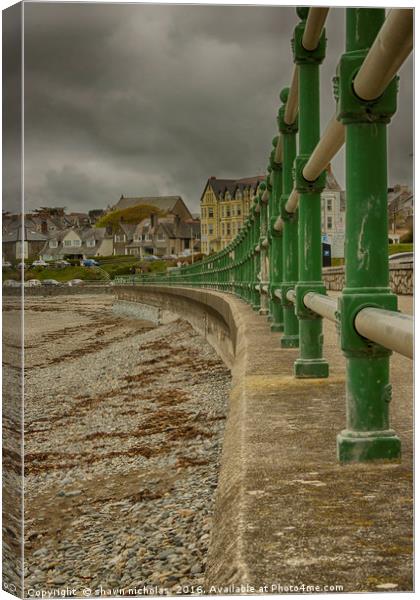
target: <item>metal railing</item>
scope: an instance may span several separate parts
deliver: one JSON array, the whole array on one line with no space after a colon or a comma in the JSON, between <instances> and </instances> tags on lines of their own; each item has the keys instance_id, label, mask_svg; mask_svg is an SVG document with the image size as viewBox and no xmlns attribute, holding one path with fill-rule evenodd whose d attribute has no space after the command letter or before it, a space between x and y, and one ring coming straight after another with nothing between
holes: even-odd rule
<instances>
[{"instance_id":1,"label":"metal railing","mask_svg":"<svg viewBox=\"0 0 420 600\"><path fill-rule=\"evenodd\" d=\"M295 362L294 373L297 378L327 378L329 373L328 363L323 357L322 318L338 322L341 349L346 357L347 426L337 439L338 458L341 462L377 459L399 459L401 442L389 425L389 357L392 350L411 358L413 354L413 319L397 312L397 298L389 288L387 207L387 126L396 110L397 72L413 47L413 10L392 8L385 19L385 9L346 8L346 41L334 81L336 108L322 137L320 133L320 104L319 69L325 55L326 41L324 25L329 9L298 7L300 21L294 29L292 44L294 65L291 86L282 90L280 97L282 103L277 117L278 135L273 139L266 179L260 184L246 220L238 235L227 247L197 263L160 275L156 274L116 278L116 284L193 286L210 288L237 295L271 321L271 330L283 332L279 342L283 348L299 348L299 356ZM346 157L346 210L345 287L337 300L328 297L322 281L320 195L325 186L327 165L345 143Z\"/></svg>"}]
</instances>

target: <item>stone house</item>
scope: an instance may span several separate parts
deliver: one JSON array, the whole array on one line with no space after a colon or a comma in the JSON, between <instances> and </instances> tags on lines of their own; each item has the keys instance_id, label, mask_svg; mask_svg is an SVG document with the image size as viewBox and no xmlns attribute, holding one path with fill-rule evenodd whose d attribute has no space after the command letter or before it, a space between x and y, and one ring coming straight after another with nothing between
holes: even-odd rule
<instances>
[{"instance_id":1,"label":"stone house","mask_svg":"<svg viewBox=\"0 0 420 600\"><path fill-rule=\"evenodd\" d=\"M47 237L33 230L26 226L20 226L7 233L4 233L2 239L2 253L4 261L19 262L24 259L33 260L39 259L42 251L46 243Z\"/></svg>"},{"instance_id":2,"label":"stone house","mask_svg":"<svg viewBox=\"0 0 420 600\"><path fill-rule=\"evenodd\" d=\"M127 223L120 221L114 231L114 254L128 254L140 257L149 254L153 254L157 256L177 255L192 247L197 253L200 248L200 221L194 218L180 196L152 197L134 197L126 198L122 195L119 201L111 210L120 210L143 205L152 206L160 210L160 214L153 214L137 223Z\"/></svg>"},{"instance_id":3,"label":"stone house","mask_svg":"<svg viewBox=\"0 0 420 600\"><path fill-rule=\"evenodd\" d=\"M194 252L200 252L200 222L192 219L187 221L182 221L178 218L173 219L169 218L162 218L152 214L149 218L145 219L138 224L133 234L133 240L127 247L127 253L133 255L141 257L149 254L153 254L157 256L179 255L186 250L194 249Z\"/></svg>"}]
</instances>

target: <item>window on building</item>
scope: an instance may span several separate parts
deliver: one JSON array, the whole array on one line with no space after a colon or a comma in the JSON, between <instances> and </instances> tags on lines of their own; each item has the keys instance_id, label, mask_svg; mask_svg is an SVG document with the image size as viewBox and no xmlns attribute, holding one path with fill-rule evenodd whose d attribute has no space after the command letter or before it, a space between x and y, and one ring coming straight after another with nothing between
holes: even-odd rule
<instances>
[{"instance_id":1,"label":"window on building","mask_svg":"<svg viewBox=\"0 0 420 600\"><path fill-rule=\"evenodd\" d=\"M213 235L213 226L214 225L210 224L208 226L208 233L209 235Z\"/></svg>"},{"instance_id":2,"label":"window on building","mask_svg":"<svg viewBox=\"0 0 420 600\"><path fill-rule=\"evenodd\" d=\"M327 229L332 229L332 217L327 217Z\"/></svg>"},{"instance_id":3,"label":"window on building","mask_svg":"<svg viewBox=\"0 0 420 600\"><path fill-rule=\"evenodd\" d=\"M96 242L95 243L95 239L88 239L86 242L86 246L89 247L94 247Z\"/></svg>"},{"instance_id":4,"label":"window on building","mask_svg":"<svg viewBox=\"0 0 420 600\"><path fill-rule=\"evenodd\" d=\"M50 240L49 243L49 247L52 248L57 248L58 246L58 241L56 240Z\"/></svg>"},{"instance_id":5,"label":"window on building","mask_svg":"<svg viewBox=\"0 0 420 600\"><path fill-rule=\"evenodd\" d=\"M228 236L232 235L231 234L231 224L229 223L227 223L226 231Z\"/></svg>"},{"instance_id":6,"label":"window on building","mask_svg":"<svg viewBox=\"0 0 420 600\"><path fill-rule=\"evenodd\" d=\"M208 216L209 218L213 218L214 214L213 208L211 207L209 207L208 210Z\"/></svg>"},{"instance_id":7,"label":"window on building","mask_svg":"<svg viewBox=\"0 0 420 600\"><path fill-rule=\"evenodd\" d=\"M125 234L116 234L115 237L115 242L124 242L125 240Z\"/></svg>"},{"instance_id":8,"label":"window on building","mask_svg":"<svg viewBox=\"0 0 420 600\"><path fill-rule=\"evenodd\" d=\"M64 240L63 243L64 246L67 247L72 246L72 240Z\"/></svg>"},{"instance_id":9,"label":"window on building","mask_svg":"<svg viewBox=\"0 0 420 600\"><path fill-rule=\"evenodd\" d=\"M72 246L73 245L75 247L80 247L82 243L81 240L73 240Z\"/></svg>"},{"instance_id":10,"label":"window on building","mask_svg":"<svg viewBox=\"0 0 420 600\"><path fill-rule=\"evenodd\" d=\"M157 240L161 242L164 242L166 238L165 239L165 234L161 231L160 230L157 236Z\"/></svg>"},{"instance_id":11,"label":"window on building","mask_svg":"<svg viewBox=\"0 0 420 600\"><path fill-rule=\"evenodd\" d=\"M146 233L145 236L145 241L152 241L152 238L150 233Z\"/></svg>"},{"instance_id":12,"label":"window on building","mask_svg":"<svg viewBox=\"0 0 420 600\"><path fill-rule=\"evenodd\" d=\"M231 214L230 207L228 207L230 206L226 207L226 214L227 218L230 218Z\"/></svg>"},{"instance_id":13,"label":"window on building","mask_svg":"<svg viewBox=\"0 0 420 600\"><path fill-rule=\"evenodd\" d=\"M241 216L241 208L239 205L237 208L237 216Z\"/></svg>"},{"instance_id":14,"label":"window on building","mask_svg":"<svg viewBox=\"0 0 420 600\"><path fill-rule=\"evenodd\" d=\"M332 200L331 198L327 198L327 211L331 212L332 210Z\"/></svg>"}]
</instances>

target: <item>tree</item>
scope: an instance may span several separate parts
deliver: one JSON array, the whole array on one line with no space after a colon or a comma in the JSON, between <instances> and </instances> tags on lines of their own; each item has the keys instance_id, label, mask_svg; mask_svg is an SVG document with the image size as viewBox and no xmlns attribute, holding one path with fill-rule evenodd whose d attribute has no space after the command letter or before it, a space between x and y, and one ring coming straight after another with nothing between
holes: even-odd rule
<instances>
[{"instance_id":1,"label":"tree","mask_svg":"<svg viewBox=\"0 0 420 600\"><path fill-rule=\"evenodd\" d=\"M128 223L138 223L147 218L152 214L156 214L158 216L164 216L166 213L157 207L145 204L140 204L135 206L120 210L113 211L103 216L96 222L95 227L104 227L111 225L113 233L117 230L118 226L121 222Z\"/></svg>"}]
</instances>

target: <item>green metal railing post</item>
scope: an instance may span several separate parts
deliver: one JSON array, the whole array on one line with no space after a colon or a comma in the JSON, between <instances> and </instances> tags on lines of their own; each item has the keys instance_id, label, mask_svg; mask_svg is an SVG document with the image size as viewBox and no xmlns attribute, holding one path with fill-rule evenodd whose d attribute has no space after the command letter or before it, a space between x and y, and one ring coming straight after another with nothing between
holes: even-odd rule
<instances>
[{"instance_id":1,"label":"green metal railing post","mask_svg":"<svg viewBox=\"0 0 420 600\"><path fill-rule=\"evenodd\" d=\"M295 362L295 377L300 378L327 378L329 370L327 361L322 357L323 349L322 318L305 307L303 300L306 293L313 291L326 294L326 289L322 282L321 239L321 218L320 193L324 187L325 172L314 182L307 182L302 175L303 169L319 140L320 128L319 84L319 66L325 56L325 29L322 34L316 49L310 52L303 47L302 40L308 12L308 8L298 8L297 13L302 19L295 29L293 42L294 60L298 66L299 78L299 154L295 162L295 172L296 188L300 195L298 228L299 234L299 281L295 287L296 295L295 311L299 321L299 342L300 356Z\"/></svg>"},{"instance_id":2,"label":"green metal railing post","mask_svg":"<svg viewBox=\"0 0 420 600\"><path fill-rule=\"evenodd\" d=\"M251 291L252 307L254 311L259 311L260 307L260 294L256 287L259 282L258 277L260 270L260 256L257 247L259 241L260 219L260 212L259 199L257 195L255 203L252 209L253 216L252 227L252 244L251 248L252 256L252 262Z\"/></svg>"},{"instance_id":3,"label":"green metal railing post","mask_svg":"<svg viewBox=\"0 0 420 600\"><path fill-rule=\"evenodd\" d=\"M346 387L347 418L346 429L339 434L337 442L338 457L341 462L364 461L375 459L399 459L401 451L400 440L389 427L389 405L393 391L389 382L389 361L390 351L359 336L354 327L355 316L363 307L371 306L397 311L397 297L390 292L388 265L387 180L387 124L396 110L397 82L396 77L381 96L375 101L366 102L357 97L353 89L352 82L384 20L385 9L347 9L347 37L346 52L340 60L338 83L338 116L346 128L346 232L345 255L345 285L339 303L341 334L341 347L346 357L347 368Z\"/></svg>"},{"instance_id":4,"label":"green metal railing post","mask_svg":"<svg viewBox=\"0 0 420 600\"><path fill-rule=\"evenodd\" d=\"M252 213L253 209L251 206L247 223L246 239L245 266L246 277L245 282L246 300L252 307L253 301L252 286L253 274L253 270L254 256L252 247L253 243L252 237L254 224L254 217Z\"/></svg>"},{"instance_id":5,"label":"green metal railing post","mask_svg":"<svg viewBox=\"0 0 420 600\"><path fill-rule=\"evenodd\" d=\"M263 291L263 286L268 286L268 253L266 245L268 230L267 224L268 208L268 203L264 199L264 193L261 193L259 198L260 214L260 225L258 242L259 250L259 258L260 266L258 280L260 287L260 305L259 314L266 316L269 314L268 294ZM268 194L269 192L269 178L271 169L269 166L269 172L266 181L266 188Z\"/></svg>"},{"instance_id":6,"label":"green metal railing post","mask_svg":"<svg viewBox=\"0 0 420 600\"><path fill-rule=\"evenodd\" d=\"M293 166L296 156L296 134L298 129L297 118L293 124L287 124L284 119L285 109L290 88L284 88L280 94L280 98L283 104L279 111L278 119L279 129L282 135L283 147L283 179L282 194L280 204L280 212L283 222L282 242L283 246L283 279L280 287L281 291L284 320L284 334L279 342L282 348L299 348L299 322L296 316L294 305L287 298L287 292L295 287L298 280L298 211L289 214L285 209L285 205L293 187Z\"/></svg>"},{"instance_id":7,"label":"green metal railing post","mask_svg":"<svg viewBox=\"0 0 420 600\"><path fill-rule=\"evenodd\" d=\"M272 170L272 188L270 196L270 236L271 240L270 247L270 285L269 289L272 305L272 315L271 332L282 332L284 327L284 317L283 308L280 300L275 294L275 290L281 287L283 272L283 244L282 233L273 228L279 214L283 181L283 163L275 163L275 152L273 151L270 158L270 162ZM277 146L278 141L278 137L273 138L273 146Z\"/></svg>"}]
</instances>

